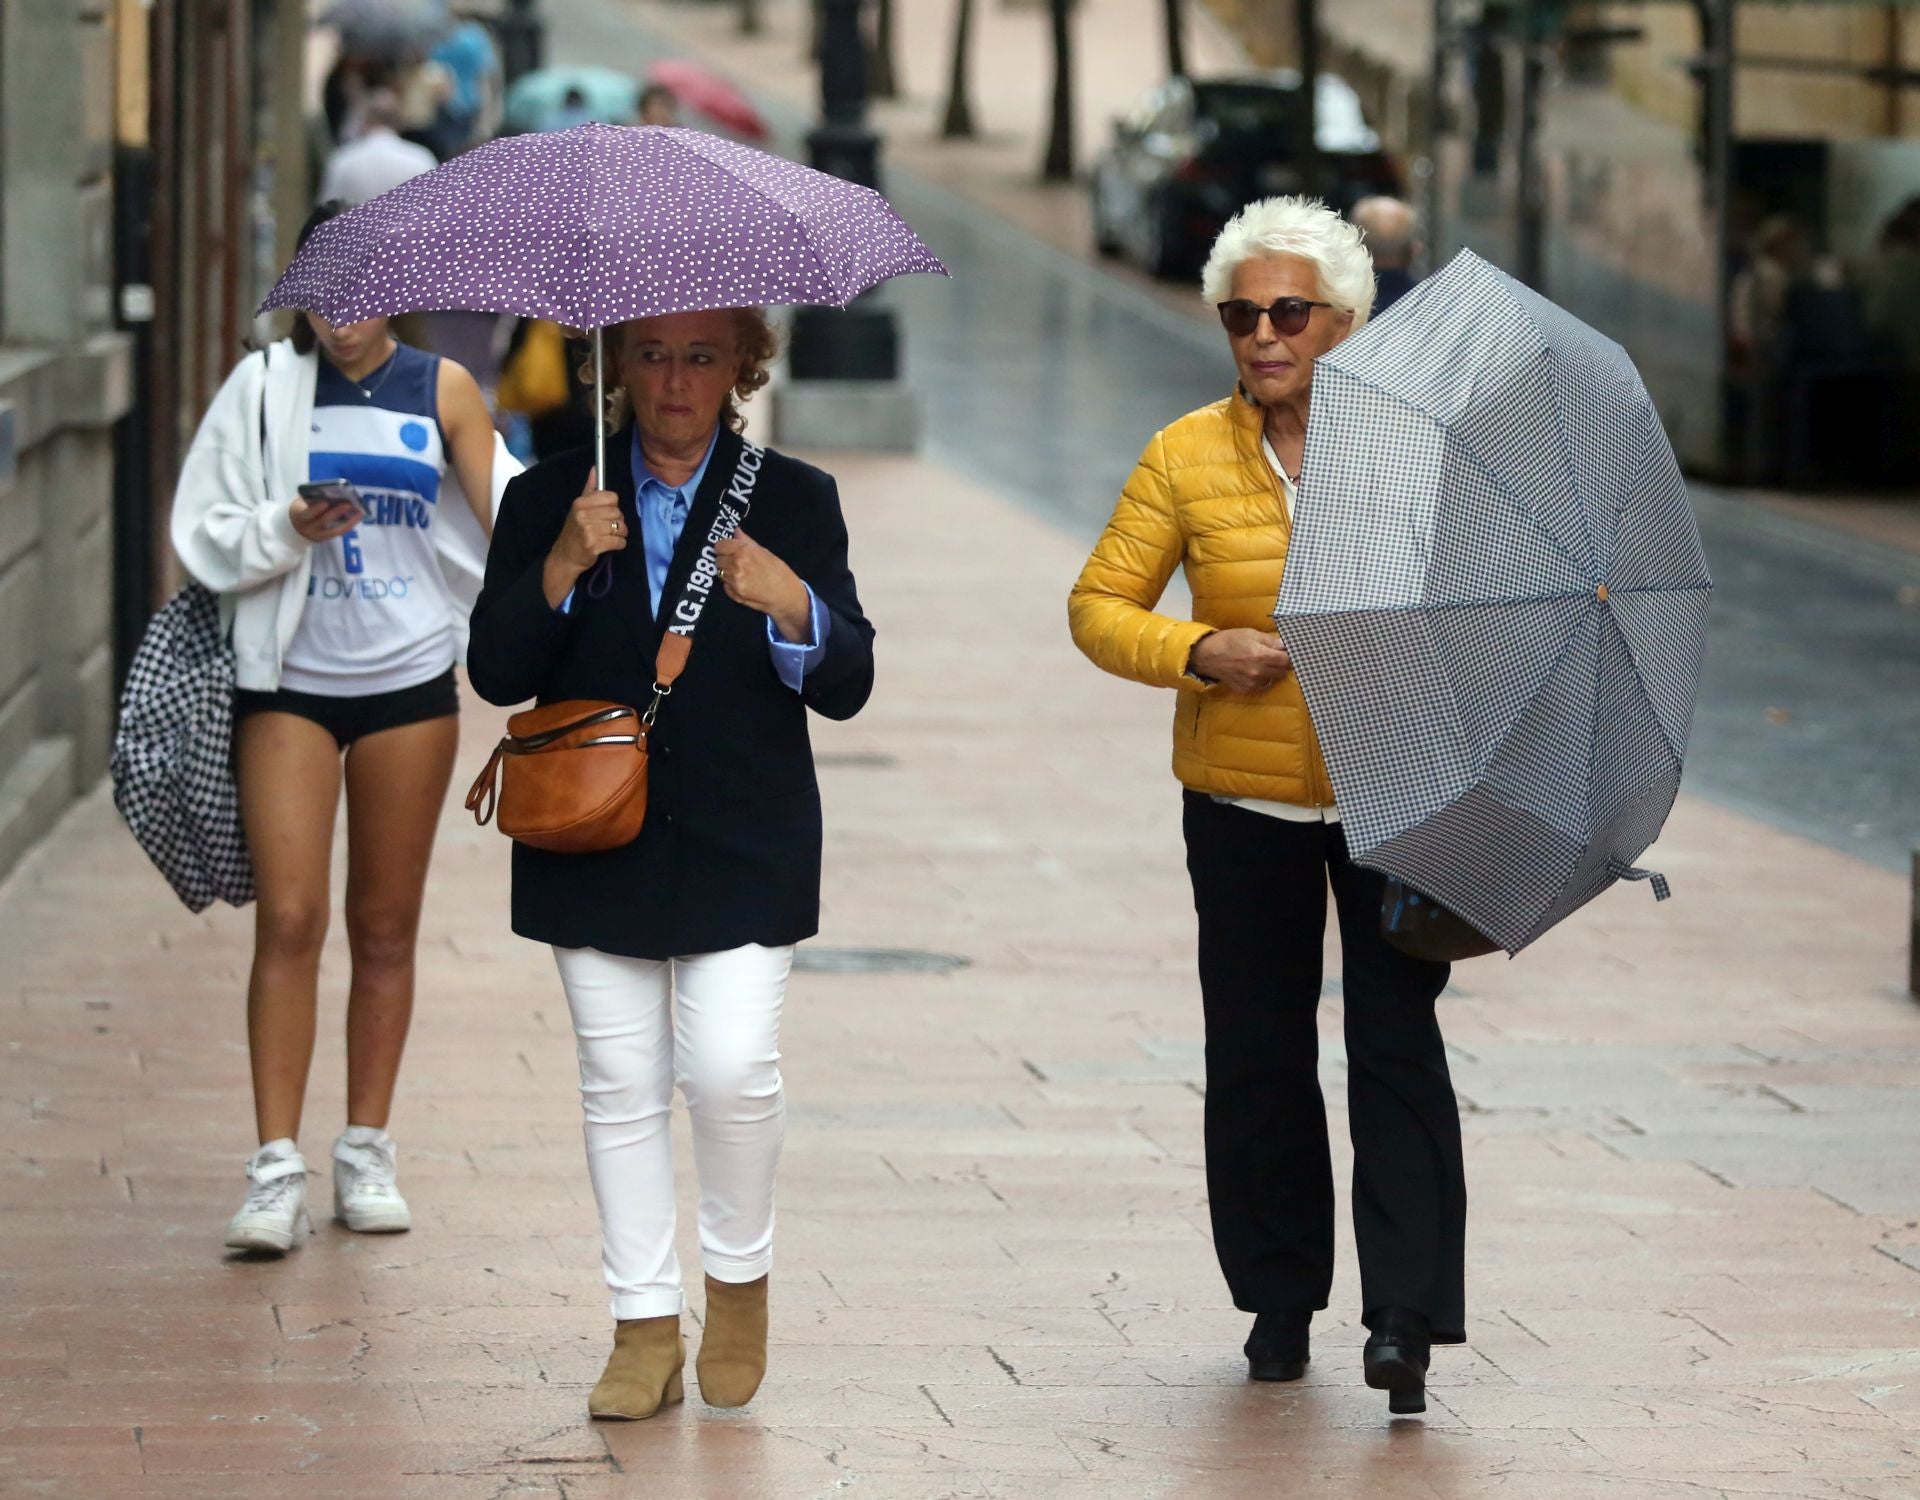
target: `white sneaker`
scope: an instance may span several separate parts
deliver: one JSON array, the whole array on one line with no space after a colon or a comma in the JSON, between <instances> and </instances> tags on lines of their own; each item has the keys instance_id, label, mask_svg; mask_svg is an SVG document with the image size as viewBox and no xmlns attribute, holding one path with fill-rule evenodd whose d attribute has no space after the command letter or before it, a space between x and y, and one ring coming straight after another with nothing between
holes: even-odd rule
<instances>
[{"instance_id":1,"label":"white sneaker","mask_svg":"<svg viewBox=\"0 0 1920 1500\"><path fill-rule=\"evenodd\" d=\"M306 1165L292 1140L284 1138L263 1145L245 1163L250 1186L245 1202L230 1224L225 1243L229 1248L282 1254L294 1246L296 1238L312 1231L306 1207Z\"/></svg>"},{"instance_id":2,"label":"white sneaker","mask_svg":"<svg viewBox=\"0 0 1920 1500\"><path fill-rule=\"evenodd\" d=\"M355 1232L372 1233L402 1232L411 1228L410 1210L395 1184L397 1147L384 1130L350 1125L333 1146L333 1182L336 1220Z\"/></svg>"}]
</instances>

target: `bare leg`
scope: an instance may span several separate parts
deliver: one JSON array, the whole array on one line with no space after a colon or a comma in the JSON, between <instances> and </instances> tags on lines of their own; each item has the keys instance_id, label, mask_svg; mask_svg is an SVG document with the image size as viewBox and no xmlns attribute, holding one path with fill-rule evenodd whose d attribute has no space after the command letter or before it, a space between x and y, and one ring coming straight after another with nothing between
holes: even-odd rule
<instances>
[{"instance_id":1,"label":"bare leg","mask_svg":"<svg viewBox=\"0 0 1920 1500\"><path fill-rule=\"evenodd\" d=\"M348 1124L386 1128L412 1013L417 933L430 857L458 746L458 719L450 715L366 736L349 749L346 766L349 868L345 913L353 962L347 1021Z\"/></svg>"},{"instance_id":2,"label":"bare leg","mask_svg":"<svg viewBox=\"0 0 1920 1500\"><path fill-rule=\"evenodd\" d=\"M329 731L304 718L279 712L260 712L242 718L236 728L240 803L257 887L255 948L248 993L248 1032L259 1141L298 1137L314 1040L318 964L329 918L330 857L341 778L338 746Z\"/></svg>"}]
</instances>

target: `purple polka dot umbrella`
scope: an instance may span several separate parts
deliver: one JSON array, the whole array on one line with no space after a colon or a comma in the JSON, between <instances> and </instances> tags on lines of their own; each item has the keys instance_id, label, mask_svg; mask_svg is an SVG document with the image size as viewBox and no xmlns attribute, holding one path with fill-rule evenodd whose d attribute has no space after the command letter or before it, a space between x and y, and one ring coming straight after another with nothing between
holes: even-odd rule
<instances>
[{"instance_id":1,"label":"purple polka dot umbrella","mask_svg":"<svg viewBox=\"0 0 1920 1500\"><path fill-rule=\"evenodd\" d=\"M452 309L519 314L588 330L663 313L748 305L799 304L843 306L881 281L907 273L949 273L877 192L695 129L592 124L561 131L501 138L420 175L319 227L278 281L261 310L299 308L340 324L411 311Z\"/></svg>"},{"instance_id":2,"label":"purple polka dot umbrella","mask_svg":"<svg viewBox=\"0 0 1920 1500\"><path fill-rule=\"evenodd\" d=\"M339 324L413 311L460 310L511 313L594 331L596 387L602 366L600 329L639 317L724 307L804 304L842 307L883 280L910 273L951 274L878 193L787 160L692 129L592 124L557 132L512 136L484 144L319 226L280 278L260 310L302 309Z\"/></svg>"}]
</instances>

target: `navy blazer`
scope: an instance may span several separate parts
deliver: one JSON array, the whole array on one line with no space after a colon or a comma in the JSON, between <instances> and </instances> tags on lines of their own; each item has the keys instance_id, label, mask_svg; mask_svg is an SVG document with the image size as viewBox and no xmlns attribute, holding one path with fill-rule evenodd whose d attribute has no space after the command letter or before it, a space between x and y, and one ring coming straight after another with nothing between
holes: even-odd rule
<instances>
[{"instance_id":1,"label":"navy blazer","mask_svg":"<svg viewBox=\"0 0 1920 1500\"><path fill-rule=\"evenodd\" d=\"M806 718L808 708L834 719L851 719L866 703L873 682L872 627L863 614L848 562L848 539L833 477L791 458L767 451L744 530L795 570L833 617L826 650L797 694L777 678L763 616L714 589L695 634L688 666L661 709L651 740L649 810L640 838L624 848L589 854L557 854L515 845L512 858L512 930L537 942L655 960L759 944L782 947L812 936L817 930L823 825ZM467 674L479 696L501 706L584 697L647 706L658 640L709 533L743 447L740 436L722 431L673 556L659 621L652 619L628 429L608 440L606 486L619 496L631 544L612 556L612 587L598 600L580 586L568 615L549 607L542 584L543 564L592 465L591 451L560 454L515 478L504 494L471 627Z\"/></svg>"}]
</instances>

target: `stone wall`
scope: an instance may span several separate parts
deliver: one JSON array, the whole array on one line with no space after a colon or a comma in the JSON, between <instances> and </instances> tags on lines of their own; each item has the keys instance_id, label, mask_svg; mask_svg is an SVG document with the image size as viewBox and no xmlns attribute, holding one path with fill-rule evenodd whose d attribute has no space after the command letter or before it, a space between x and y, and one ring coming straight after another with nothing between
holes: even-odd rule
<instances>
[{"instance_id":1,"label":"stone wall","mask_svg":"<svg viewBox=\"0 0 1920 1500\"><path fill-rule=\"evenodd\" d=\"M0 0L0 876L5 874L73 801L105 773L113 717L112 574L113 424L130 406L128 342L112 329L112 153L114 66L109 8L79 0Z\"/></svg>"}]
</instances>

